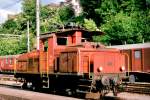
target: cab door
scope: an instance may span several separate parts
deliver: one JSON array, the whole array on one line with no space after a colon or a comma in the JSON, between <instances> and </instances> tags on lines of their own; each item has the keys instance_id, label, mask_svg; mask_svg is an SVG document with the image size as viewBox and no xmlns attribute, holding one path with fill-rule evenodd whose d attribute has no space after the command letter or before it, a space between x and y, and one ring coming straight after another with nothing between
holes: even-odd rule
<instances>
[{"instance_id":1,"label":"cab door","mask_svg":"<svg viewBox=\"0 0 150 100\"><path fill-rule=\"evenodd\" d=\"M83 56L82 59L83 71L83 73L88 73L89 71L89 57L87 56Z\"/></svg>"},{"instance_id":2,"label":"cab door","mask_svg":"<svg viewBox=\"0 0 150 100\"><path fill-rule=\"evenodd\" d=\"M47 69L48 65L47 60L48 56L47 58L48 54L47 52L40 52L40 72L43 73L47 72L48 68Z\"/></svg>"},{"instance_id":3,"label":"cab door","mask_svg":"<svg viewBox=\"0 0 150 100\"><path fill-rule=\"evenodd\" d=\"M91 78L93 77L94 67L93 62L90 61L90 56L83 56L82 59L83 73L88 73L90 79Z\"/></svg>"}]
</instances>

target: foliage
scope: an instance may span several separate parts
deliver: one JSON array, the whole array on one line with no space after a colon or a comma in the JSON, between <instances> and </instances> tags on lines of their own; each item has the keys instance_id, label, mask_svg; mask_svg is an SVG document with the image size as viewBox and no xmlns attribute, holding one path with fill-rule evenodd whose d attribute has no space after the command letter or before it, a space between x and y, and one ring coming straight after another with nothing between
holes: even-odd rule
<instances>
[{"instance_id":1,"label":"foliage","mask_svg":"<svg viewBox=\"0 0 150 100\"><path fill-rule=\"evenodd\" d=\"M143 41L148 42L150 41L150 0L80 0L83 12L78 16L75 16L74 11L69 4L69 6L54 7L44 6L40 7L41 11L40 12L41 33L58 30L61 26L62 29L66 25L70 23L74 23L75 25L82 26L88 29L89 30L97 30L98 28L104 32L105 32L105 35L98 37L93 37L94 41L98 41L108 45L111 44L124 44L124 42L129 43L138 43ZM27 52L27 44L26 46L27 39L26 35L27 31L27 21L30 21L30 39L31 43L30 44L32 49L34 49L34 43L36 36L36 22L35 13L36 15L35 8L35 0L23 0L22 3L22 13L18 14L14 19L11 19L5 22L4 24L0 25L0 34L6 34L19 35L22 37L18 39L16 39L8 37L7 39L0 37L0 55L15 54L20 53Z\"/></svg>"},{"instance_id":2,"label":"foliage","mask_svg":"<svg viewBox=\"0 0 150 100\"><path fill-rule=\"evenodd\" d=\"M80 3L82 7L83 11L83 15L86 19L90 19L90 18L94 20L94 21L98 26L101 22L101 18L98 13L97 14L95 10L98 8L100 8L101 2L101 0L80 0Z\"/></svg>"},{"instance_id":3,"label":"foliage","mask_svg":"<svg viewBox=\"0 0 150 100\"><path fill-rule=\"evenodd\" d=\"M149 0L81 0L81 4L83 7L84 16L89 19L90 18L95 21L96 25L103 31L105 32L105 35L101 37L95 37L94 40L102 42L106 44L124 44L124 42L129 43L138 43L143 41L144 39L146 43L147 42L150 41L149 37L150 33L150 31L148 27L150 26L149 22L150 2Z\"/></svg>"},{"instance_id":4,"label":"foliage","mask_svg":"<svg viewBox=\"0 0 150 100\"><path fill-rule=\"evenodd\" d=\"M92 31L96 31L97 28L95 22L91 19L87 20L89 19L84 19L84 23L83 26L87 29Z\"/></svg>"},{"instance_id":5,"label":"foliage","mask_svg":"<svg viewBox=\"0 0 150 100\"><path fill-rule=\"evenodd\" d=\"M75 16L73 9L72 10L70 6L65 6L60 8L58 13L59 13L60 22L62 27L64 27L64 25L68 24L70 21L71 23L71 21Z\"/></svg>"},{"instance_id":6,"label":"foliage","mask_svg":"<svg viewBox=\"0 0 150 100\"><path fill-rule=\"evenodd\" d=\"M59 21L58 17L58 13L57 15L58 9L59 8L50 8L45 7L41 8L41 13L42 11L41 16L42 16L41 19L41 33L47 32L50 31L55 31L56 29L55 25L59 22L58 19Z\"/></svg>"},{"instance_id":7,"label":"foliage","mask_svg":"<svg viewBox=\"0 0 150 100\"><path fill-rule=\"evenodd\" d=\"M28 21L31 23L29 24L33 26L30 26L30 32L31 32L36 35L36 4L35 6L36 0L23 0L22 5L22 11L23 9L22 17L24 20L22 24L23 27L25 27L21 29L24 30L25 29L26 31L26 25L27 21Z\"/></svg>"},{"instance_id":8,"label":"foliage","mask_svg":"<svg viewBox=\"0 0 150 100\"><path fill-rule=\"evenodd\" d=\"M64 7L56 8L43 8L43 10L45 9L45 10L49 10L45 12L46 13L48 13L48 16L45 18L44 19L42 15L41 17L42 19L41 26L42 32L52 31L56 31L57 29L61 27L61 28L65 28L63 27L68 24L68 23L72 21L72 18L74 18L74 13L73 9L69 6L62 6ZM43 12L42 10L43 16L44 14L45 16L44 11Z\"/></svg>"},{"instance_id":9,"label":"foliage","mask_svg":"<svg viewBox=\"0 0 150 100\"><path fill-rule=\"evenodd\" d=\"M58 14L59 12L60 20L64 23L68 21L73 17L74 17L74 13L73 8L72 10L70 6L65 6L60 8Z\"/></svg>"}]
</instances>

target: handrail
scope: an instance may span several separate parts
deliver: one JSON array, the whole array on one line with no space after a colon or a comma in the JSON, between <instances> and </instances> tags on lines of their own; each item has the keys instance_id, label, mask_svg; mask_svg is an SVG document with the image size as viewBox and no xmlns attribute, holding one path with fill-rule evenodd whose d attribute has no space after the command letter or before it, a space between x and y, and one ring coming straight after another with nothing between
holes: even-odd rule
<instances>
[{"instance_id":1,"label":"handrail","mask_svg":"<svg viewBox=\"0 0 150 100\"><path fill-rule=\"evenodd\" d=\"M16 57L14 60L14 75L16 72L16 63L17 65L16 61Z\"/></svg>"},{"instance_id":2,"label":"handrail","mask_svg":"<svg viewBox=\"0 0 150 100\"><path fill-rule=\"evenodd\" d=\"M38 52L40 53L39 60L39 65L40 75L42 78L42 64L41 60L42 52Z\"/></svg>"},{"instance_id":3,"label":"handrail","mask_svg":"<svg viewBox=\"0 0 150 100\"><path fill-rule=\"evenodd\" d=\"M48 61L49 61L48 57L48 53L47 51L47 57L46 66L47 78L48 76L49 69L48 71L49 68L48 67Z\"/></svg>"},{"instance_id":4,"label":"handrail","mask_svg":"<svg viewBox=\"0 0 150 100\"><path fill-rule=\"evenodd\" d=\"M129 63L130 59L128 54L127 53L123 53L123 55L127 56L128 68L128 74L127 74L129 77L129 72L130 68L129 70L130 66Z\"/></svg>"}]
</instances>

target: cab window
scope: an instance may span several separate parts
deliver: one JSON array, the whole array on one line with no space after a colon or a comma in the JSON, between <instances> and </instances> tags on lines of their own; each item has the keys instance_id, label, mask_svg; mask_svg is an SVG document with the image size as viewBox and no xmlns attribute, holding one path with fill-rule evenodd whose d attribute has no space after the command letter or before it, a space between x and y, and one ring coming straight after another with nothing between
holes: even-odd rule
<instances>
[{"instance_id":1,"label":"cab window","mask_svg":"<svg viewBox=\"0 0 150 100\"><path fill-rule=\"evenodd\" d=\"M57 44L60 45L67 45L67 38L62 37L58 37L60 38L57 38Z\"/></svg>"}]
</instances>

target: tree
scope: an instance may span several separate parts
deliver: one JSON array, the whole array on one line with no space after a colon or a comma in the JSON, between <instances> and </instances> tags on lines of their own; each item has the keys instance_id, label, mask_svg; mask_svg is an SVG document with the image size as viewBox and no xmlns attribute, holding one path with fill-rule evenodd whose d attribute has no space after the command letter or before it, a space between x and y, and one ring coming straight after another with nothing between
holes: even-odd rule
<instances>
[{"instance_id":1,"label":"tree","mask_svg":"<svg viewBox=\"0 0 150 100\"><path fill-rule=\"evenodd\" d=\"M144 38L146 30L146 26L148 25L144 24L145 22L145 16L139 16L142 14L136 13L137 12L131 14L131 16L129 16L121 12L119 13L115 16L111 18L111 20L107 22L108 23L102 25L101 28L106 34L103 38L101 38L102 41L107 43L108 44L124 44L125 40L126 42L127 43L137 43L142 42L142 41ZM107 40L106 37L109 37ZM148 35L149 34L145 35L148 36Z\"/></svg>"},{"instance_id":2,"label":"tree","mask_svg":"<svg viewBox=\"0 0 150 100\"><path fill-rule=\"evenodd\" d=\"M91 19L87 20L89 19L84 19L84 23L83 26L87 29L92 31L96 31L97 28L95 22Z\"/></svg>"},{"instance_id":3,"label":"tree","mask_svg":"<svg viewBox=\"0 0 150 100\"><path fill-rule=\"evenodd\" d=\"M59 8L48 7L47 9L46 5L44 8L43 6L41 10L42 12L41 17L42 15L41 20L41 31L42 33L50 31L56 31L57 30L57 26L60 25L60 20L58 10L59 12Z\"/></svg>"},{"instance_id":4,"label":"tree","mask_svg":"<svg viewBox=\"0 0 150 100\"><path fill-rule=\"evenodd\" d=\"M142 42L143 38L146 41L150 41L149 36L150 31L148 27L150 26L148 17L149 15L150 8L150 4L149 0L89 0L81 0L81 4L84 12L83 12L85 17L87 18L91 18L101 30L105 32L105 36L99 37L94 38L94 40L103 42L107 44L124 44L125 40L128 43L137 43Z\"/></svg>"},{"instance_id":5,"label":"tree","mask_svg":"<svg viewBox=\"0 0 150 100\"><path fill-rule=\"evenodd\" d=\"M98 8L100 8L101 2L103 0L80 0L80 3L82 7L83 11L83 15L86 19L90 19L95 20L93 21L97 24L95 25L100 25L101 21L101 16L100 18L99 14L97 14L95 10Z\"/></svg>"},{"instance_id":6,"label":"tree","mask_svg":"<svg viewBox=\"0 0 150 100\"><path fill-rule=\"evenodd\" d=\"M80 0L81 5L83 9L83 11L80 15L76 17L74 14L74 11L69 4L69 6L63 6L55 8L56 7L41 6L40 20L41 22L41 33L58 30L61 27L63 27L68 24L73 22L76 25L82 26L88 29L89 30L97 30L97 28L105 32L105 35L100 37L94 37L94 40L102 42L108 45L109 44L124 44L124 42L129 43L137 43L142 42L143 39L146 42L150 41L150 7L150 0ZM30 35L31 47L32 49L34 44L36 33L35 28L36 30L35 8L35 0L23 0L22 2L22 6L23 12L18 15L17 15L15 19L10 19L0 26L0 34L14 34L21 35L22 38L18 40L19 39L4 39L0 36L0 54L13 54L26 52L27 49L26 44L26 40L27 40L26 36L27 26L26 24L29 19L30 23Z\"/></svg>"},{"instance_id":7,"label":"tree","mask_svg":"<svg viewBox=\"0 0 150 100\"><path fill-rule=\"evenodd\" d=\"M25 25L26 28L26 22L29 21L30 21L31 27L30 28L31 30L29 31L36 35L36 15L35 17L36 13L36 4L35 6L36 0L23 0L22 5L22 16L24 20L23 24L22 22L23 26Z\"/></svg>"},{"instance_id":8,"label":"tree","mask_svg":"<svg viewBox=\"0 0 150 100\"><path fill-rule=\"evenodd\" d=\"M72 6L64 6L60 8L58 14L59 12L59 16L60 22L62 27L64 28L64 24L65 25L72 21L75 16L74 11L71 7Z\"/></svg>"}]
</instances>

